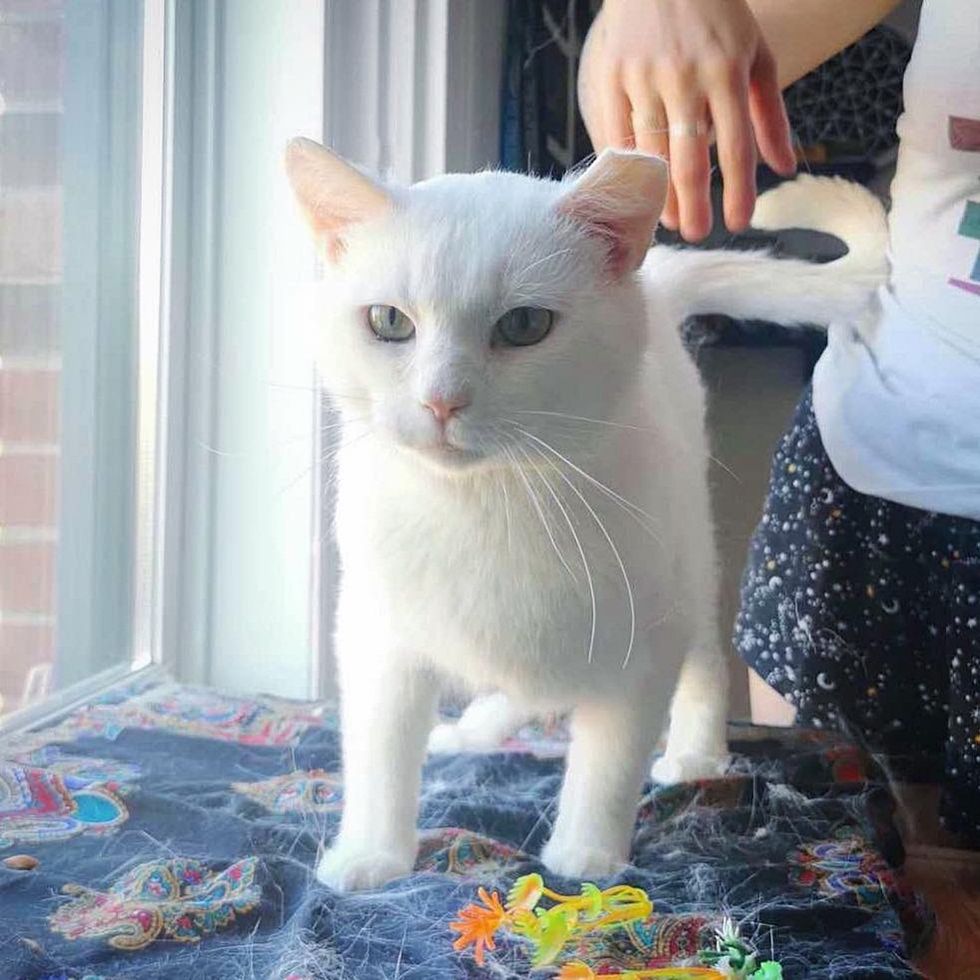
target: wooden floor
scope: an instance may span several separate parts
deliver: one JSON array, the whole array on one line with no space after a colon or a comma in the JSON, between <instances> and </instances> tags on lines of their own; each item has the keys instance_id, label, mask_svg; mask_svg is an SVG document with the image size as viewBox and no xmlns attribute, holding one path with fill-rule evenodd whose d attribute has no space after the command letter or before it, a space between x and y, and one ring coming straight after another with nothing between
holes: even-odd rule
<instances>
[{"instance_id":1,"label":"wooden floor","mask_svg":"<svg viewBox=\"0 0 980 980\"><path fill-rule=\"evenodd\" d=\"M916 961L916 967L932 980L980 980L980 852L957 849L954 841L940 828L937 817L938 793L933 787L896 787L895 791L900 803L900 823L906 843L906 871L913 887L923 895L936 913L937 927L935 936L926 954Z\"/></svg>"}]
</instances>

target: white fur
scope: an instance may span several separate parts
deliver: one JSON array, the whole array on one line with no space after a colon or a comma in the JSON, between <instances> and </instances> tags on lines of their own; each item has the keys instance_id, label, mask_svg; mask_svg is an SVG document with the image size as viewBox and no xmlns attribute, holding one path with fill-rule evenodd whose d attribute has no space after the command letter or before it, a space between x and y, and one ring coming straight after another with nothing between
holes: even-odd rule
<instances>
[{"instance_id":1,"label":"white fur","mask_svg":"<svg viewBox=\"0 0 980 980\"><path fill-rule=\"evenodd\" d=\"M856 313L869 291L862 265L841 280L833 269L757 256L652 248L640 274L610 279L601 242L562 212L571 185L496 172L442 177L390 192L392 204L345 228L323 290L321 371L344 422L338 455L336 531L342 562L336 641L342 704L345 804L340 833L318 867L319 879L339 889L373 887L410 870L414 861L420 773L438 694L447 682L494 693L473 703L457 726L436 728L435 748L488 747L535 713L572 711L572 738L557 819L542 856L552 873L571 876L605 876L627 861L639 789L673 698L668 747L654 774L665 781L713 774L725 765L726 670L716 624L718 580L707 486L703 388L682 343L677 325L688 312L707 309L792 322ZM488 343L494 320L518 304L546 307L559 313L552 334L533 348L496 349ZM364 325L364 308L373 303L393 303L414 319L418 334L405 344L381 344ZM457 451L440 449L436 422L421 402L463 392L471 403L446 429Z\"/></svg>"}]
</instances>

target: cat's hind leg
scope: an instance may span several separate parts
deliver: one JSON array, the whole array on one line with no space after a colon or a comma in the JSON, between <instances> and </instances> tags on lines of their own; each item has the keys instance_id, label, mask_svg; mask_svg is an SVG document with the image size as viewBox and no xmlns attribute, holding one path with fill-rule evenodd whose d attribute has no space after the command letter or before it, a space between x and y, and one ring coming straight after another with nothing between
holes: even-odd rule
<instances>
[{"instance_id":1,"label":"cat's hind leg","mask_svg":"<svg viewBox=\"0 0 980 980\"><path fill-rule=\"evenodd\" d=\"M685 526L687 539L683 552L687 585L683 599L684 613L689 619L691 633L688 647L672 698L667 742L664 755L654 762L650 775L655 782L666 784L716 777L728 767L727 720L729 701L729 669L719 637L719 569L708 485L702 473L696 473L685 482L685 503L689 519Z\"/></svg>"},{"instance_id":2,"label":"cat's hind leg","mask_svg":"<svg viewBox=\"0 0 980 980\"><path fill-rule=\"evenodd\" d=\"M474 698L457 721L437 724L429 735L428 748L431 753L450 753L490 751L498 747L519 728L534 718L533 712L518 704L500 691Z\"/></svg>"},{"instance_id":3,"label":"cat's hind leg","mask_svg":"<svg viewBox=\"0 0 980 980\"><path fill-rule=\"evenodd\" d=\"M726 772L729 761L727 742L728 666L719 648L712 644L696 647L688 653L682 667L672 702L665 753L652 765L651 776L656 783L667 784L716 777Z\"/></svg>"}]
</instances>

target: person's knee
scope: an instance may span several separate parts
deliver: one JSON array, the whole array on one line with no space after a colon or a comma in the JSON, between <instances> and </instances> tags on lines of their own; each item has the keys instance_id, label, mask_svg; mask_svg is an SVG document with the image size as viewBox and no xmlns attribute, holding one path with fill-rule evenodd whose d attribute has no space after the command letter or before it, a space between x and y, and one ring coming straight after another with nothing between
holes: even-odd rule
<instances>
[{"instance_id":1,"label":"person's knee","mask_svg":"<svg viewBox=\"0 0 980 980\"><path fill-rule=\"evenodd\" d=\"M749 687L751 718L753 723L783 727L791 727L795 722L797 708L763 680L761 676L749 667Z\"/></svg>"}]
</instances>

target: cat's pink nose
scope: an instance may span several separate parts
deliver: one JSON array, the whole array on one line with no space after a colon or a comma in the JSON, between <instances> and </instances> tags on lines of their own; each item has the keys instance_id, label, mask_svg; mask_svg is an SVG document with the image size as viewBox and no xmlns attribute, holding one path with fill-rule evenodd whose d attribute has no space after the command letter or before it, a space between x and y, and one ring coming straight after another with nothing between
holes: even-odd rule
<instances>
[{"instance_id":1,"label":"cat's pink nose","mask_svg":"<svg viewBox=\"0 0 980 980\"><path fill-rule=\"evenodd\" d=\"M453 415L470 404L470 400L462 395L442 397L436 396L427 399L421 404L430 411L441 426L445 426Z\"/></svg>"}]
</instances>

